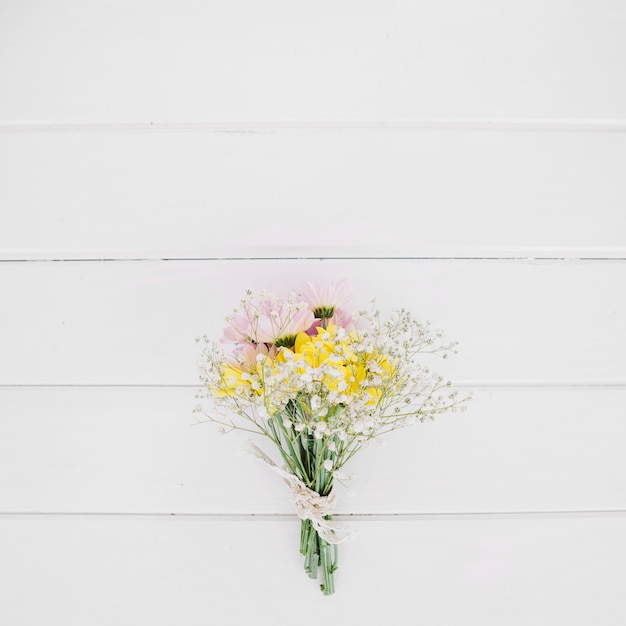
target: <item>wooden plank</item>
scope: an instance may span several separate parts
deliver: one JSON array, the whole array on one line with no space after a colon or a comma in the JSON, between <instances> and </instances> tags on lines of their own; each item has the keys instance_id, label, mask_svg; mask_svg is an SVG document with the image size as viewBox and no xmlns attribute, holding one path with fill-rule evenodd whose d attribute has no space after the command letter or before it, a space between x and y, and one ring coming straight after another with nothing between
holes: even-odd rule
<instances>
[{"instance_id":1,"label":"wooden plank","mask_svg":"<svg viewBox=\"0 0 626 626\"><path fill-rule=\"evenodd\" d=\"M220 437L214 424L195 424L193 388L4 388L0 390L0 512L50 512L266 514L293 514L288 490L279 478L241 448L249 435L239 432ZM623 451L626 445L626 425L622 408L626 403L626 388L606 389L479 389L467 412L440 417L435 423L418 424L388 437L383 449L374 443L344 468L356 478L338 487L338 513L369 514L605 510L626 509L626 478L623 471ZM258 438L256 443L278 460L271 442Z\"/></svg>"},{"instance_id":2,"label":"wooden plank","mask_svg":"<svg viewBox=\"0 0 626 626\"><path fill-rule=\"evenodd\" d=\"M402 132L366 131L336 132L220 133L203 132L22 134L1 136L0 164L3 174L0 196L4 219L0 234L0 259L275 257L358 257L362 256L425 257L626 257L626 224L624 220L626 144L625 133L454 132L421 130Z\"/></svg>"},{"instance_id":3,"label":"wooden plank","mask_svg":"<svg viewBox=\"0 0 626 626\"><path fill-rule=\"evenodd\" d=\"M240 0L220 7L212 3L186 3L183 10L175 3L109 1L85 3L78 0L61 0L52 5L40 0L4 0L0 34L3 43L0 76L3 92L0 119L11 122L97 120L103 121L225 119L391 119L407 117L534 118L624 118L626 87L620 79L626 47L623 34L626 19L623 4L616 0L573 5L565 0L496 6L488 0L468 4L460 0L431 3L408 3L397 0L365 3L352 0L340 4L323 0L316 11L274 0L258 5Z\"/></svg>"},{"instance_id":4,"label":"wooden plank","mask_svg":"<svg viewBox=\"0 0 626 626\"><path fill-rule=\"evenodd\" d=\"M198 380L196 366L199 352L193 338L203 334L219 339L225 318L248 288L286 293L305 281L347 278L355 296L350 308L369 307L370 297L376 297L383 313L400 306L444 329L451 338L460 341L459 354L445 362L436 357L430 364L444 376L456 381L552 381L597 382L626 379L626 291L617 287L626 283L625 262L551 262L370 260L325 261L226 261L71 263L2 263L0 273L4 305L0 310L1 384L193 384Z\"/></svg>"},{"instance_id":5,"label":"wooden plank","mask_svg":"<svg viewBox=\"0 0 626 626\"><path fill-rule=\"evenodd\" d=\"M584 626L601 621L603 626L621 626L626 616L626 601L623 591L626 556L624 516L564 519L434 520L356 522L359 534L353 542L342 544L334 597L322 597L316 582L306 578L298 552L299 530L296 520L242 522L172 518L100 518L0 517L0 549L3 555L0 578L4 596L0 608L1 622L18 626L58 623L70 625L99 624L169 626L174 623L239 625L245 623L268 625L295 620L304 626L329 621L370 625L389 622L390 612L398 623L420 623L462 626L473 624L522 626L565 622L573 626Z\"/></svg>"}]
</instances>

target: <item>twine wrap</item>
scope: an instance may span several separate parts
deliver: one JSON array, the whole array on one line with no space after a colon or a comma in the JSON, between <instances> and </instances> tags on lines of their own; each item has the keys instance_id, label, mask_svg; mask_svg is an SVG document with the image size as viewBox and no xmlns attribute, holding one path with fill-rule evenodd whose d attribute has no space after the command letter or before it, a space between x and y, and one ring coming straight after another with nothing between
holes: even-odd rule
<instances>
[{"instance_id":1,"label":"twine wrap","mask_svg":"<svg viewBox=\"0 0 626 626\"><path fill-rule=\"evenodd\" d=\"M281 476L291 489L293 502L298 517L303 520L310 520L319 536L330 544L338 544L352 538L353 530L346 524L325 519L325 516L331 515L335 507L336 495L333 488L328 496L323 496L310 489L296 476L285 468L280 467L258 447L252 441L248 440L246 449L249 453L262 461Z\"/></svg>"}]
</instances>

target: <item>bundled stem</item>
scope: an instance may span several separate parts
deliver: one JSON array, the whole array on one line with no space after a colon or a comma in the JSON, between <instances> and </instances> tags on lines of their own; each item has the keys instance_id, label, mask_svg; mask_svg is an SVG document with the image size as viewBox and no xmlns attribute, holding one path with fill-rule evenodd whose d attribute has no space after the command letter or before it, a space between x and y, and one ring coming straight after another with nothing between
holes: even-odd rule
<instances>
[{"instance_id":1,"label":"bundled stem","mask_svg":"<svg viewBox=\"0 0 626 626\"><path fill-rule=\"evenodd\" d=\"M303 520L301 524L301 539L300 552L305 558L304 567L305 571L311 578L316 579L318 574L318 569L321 568L322 578L323 581L320 587L325 596L333 594L335 590L334 583L334 573L337 569L338 554L338 550L336 545L331 546L327 541L321 538L313 526L310 520ZM330 515L325 519L331 519Z\"/></svg>"},{"instance_id":2,"label":"bundled stem","mask_svg":"<svg viewBox=\"0 0 626 626\"><path fill-rule=\"evenodd\" d=\"M298 434L292 425L301 415L302 407L295 403L289 403L284 414L269 420L270 431L281 452L283 458L292 472L310 489L322 496L329 496L333 486L333 474L324 467L324 461L333 461L333 453L328 446L328 441L318 438L304 430ZM320 587L325 596L335 592L334 573L337 568L338 546L332 545L320 535L309 518L301 521L300 553L304 556L304 570L310 578L317 579L320 568L322 581ZM328 515L323 518L332 521L332 516Z\"/></svg>"}]
</instances>

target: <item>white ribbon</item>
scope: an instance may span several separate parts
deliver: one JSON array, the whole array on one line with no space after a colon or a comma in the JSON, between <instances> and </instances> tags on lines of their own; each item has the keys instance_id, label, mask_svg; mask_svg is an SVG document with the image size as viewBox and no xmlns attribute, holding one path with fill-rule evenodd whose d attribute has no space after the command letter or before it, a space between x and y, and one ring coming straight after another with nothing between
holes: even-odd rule
<instances>
[{"instance_id":1,"label":"white ribbon","mask_svg":"<svg viewBox=\"0 0 626 626\"><path fill-rule=\"evenodd\" d=\"M278 466L260 449L252 441L248 440L247 445L247 451L254 456L262 461L279 474L290 487L292 492L292 498L298 517L303 520L310 520L314 528L322 539L331 544L338 544L350 539L353 533L351 528L346 524L323 519L334 511L336 495L333 489L328 496L323 496L310 489L294 474Z\"/></svg>"}]
</instances>

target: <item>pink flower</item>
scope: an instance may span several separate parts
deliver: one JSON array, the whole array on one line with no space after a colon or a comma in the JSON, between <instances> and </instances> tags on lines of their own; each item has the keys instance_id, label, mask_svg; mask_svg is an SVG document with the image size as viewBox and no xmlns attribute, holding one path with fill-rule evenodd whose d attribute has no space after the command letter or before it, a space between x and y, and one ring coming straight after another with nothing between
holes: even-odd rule
<instances>
[{"instance_id":1,"label":"pink flower","mask_svg":"<svg viewBox=\"0 0 626 626\"><path fill-rule=\"evenodd\" d=\"M240 368L242 371L251 372L255 370L257 366L257 356L260 354L273 359L277 353L276 347L272 346L269 348L263 343L258 344L248 343L241 343L234 349L233 354L226 359L227 363L234 367Z\"/></svg>"},{"instance_id":2,"label":"pink flower","mask_svg":"<svg viewBox=\"0 0 626 626\"><path fill-rule=\"evenodd\" d=\"M296 335L300 332L306 331L312 324L315 319L314 313L308 308L307 303L301 300L295 293L291 293L286 299L278 299L272 294L262 294L261 299L256 299L250 291L241 303L242 307L227 319L228 327L224 329L221 343L274 344L278 347L284 346L293 347Z\"/></svg>"},{"instance_id":3,"label":"pink flower","mask_svg":"<svg viewBox=\"0 0 626 626\"><path fill-rule=\"evenodd\" d=\"M335 308L334 315L328 322L342 328L349 330L354 330L354 324L352 316L344 310L339 308Z\"/></svg>"},{"instance_id":4,"label":"pink flower","mask_svg":"<svg viewBox=\"0 0 626 626\"><path fill-rule=\"evenodd\" d=\"M335 308L342 306L350 300L351 296L348 286L347 281L344 279L337 282L330 282L323 284L307 282L305 286L301 291L302 298L308 303L318 318L331 318L334 314Z\"/></svg>"},{"instance_id":5,"label":"pink flower","mask_svg":"<svg viewBox=\"0 0 626 626\"><path fill-rule=\"evenodd\" d=\"M327 320L328 325L334 325L345 329L349 331L354 330L355 326L351 315L339 308L335 308L333 316ZM317 336L317 331L316 329L322 325L322 319L317 319L306 333L312 336Z\"/></svg>"},{"instance_id":6,"label":"pink flower","mask_svg":"<svg viewBox=\"0 0 626 626\"><path fill-rule=\"evenodd\" d=\"M251 333L251 326L249 321L245 316L234 314L228 321L228 326L223 330L223 334L220 340L221 343L227 343L244 342L249 340Z\"/></svg>"},{"instance_id":7,"label":"pink flower","mask_svg":"<svg viewBox=\"0 0 626 626\"><path fill-rule=\"evenodd\" d=\"M266 314L261 314L256 321L256 330L254 340L260 343L270 343L279 346L283 346L292 347L297 333L306 331L313 323L315 319L313 312L307 309L294 309L285 303L275 302L272 309Z\"/></svg>"}]
</instances>

